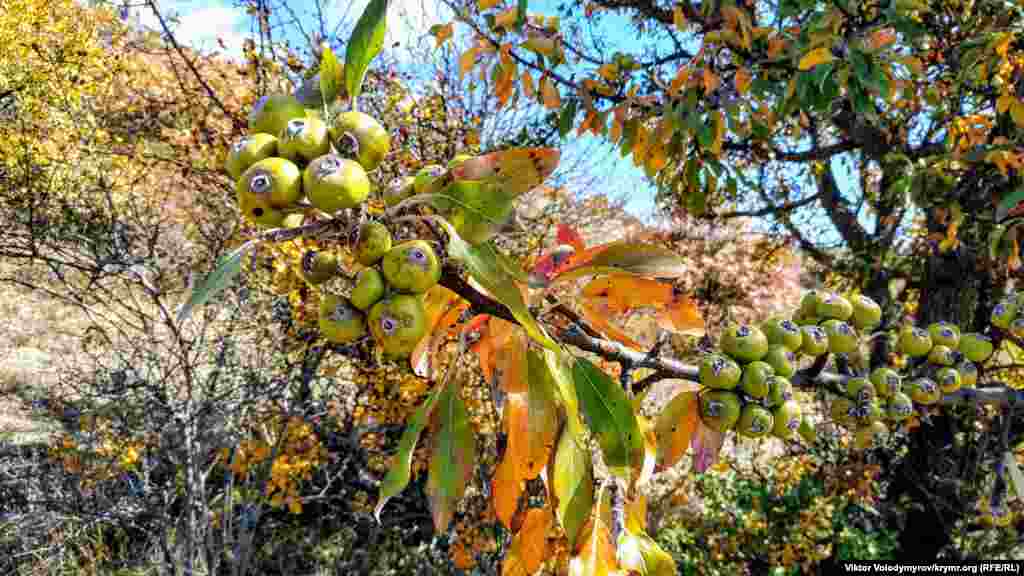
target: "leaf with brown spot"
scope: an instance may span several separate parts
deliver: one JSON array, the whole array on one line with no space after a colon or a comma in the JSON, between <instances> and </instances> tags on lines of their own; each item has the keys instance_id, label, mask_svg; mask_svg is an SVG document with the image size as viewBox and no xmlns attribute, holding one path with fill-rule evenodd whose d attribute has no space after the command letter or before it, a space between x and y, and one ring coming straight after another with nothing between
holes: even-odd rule
<instances>
[{"instance_id":1,"label":"leaf with brown spot","mask_svg":"<svg viewBox=\"0 0 1024 576\"><path fill-rule=\"evenodd\" d=\"M410 356L410 362L415 373L419 376L425 378L432 378L432 363L437 355L437 350L446 339L449 334L449 329L457 324L464 310L468 309L469 303L447 288L436 284L424 296L424 307L426 311L428 331L415 348Z\"/></svg>"}]
</instances>

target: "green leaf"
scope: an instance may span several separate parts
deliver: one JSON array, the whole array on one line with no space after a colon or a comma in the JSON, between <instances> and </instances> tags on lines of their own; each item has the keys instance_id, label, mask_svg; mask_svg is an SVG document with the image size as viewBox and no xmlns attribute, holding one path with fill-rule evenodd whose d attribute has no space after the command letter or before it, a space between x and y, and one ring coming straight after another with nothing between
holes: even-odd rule
<instances>
[{"instance_id":1,"label":"green leaf","mask_svg":"<svg viewBox=\"0 0 1024 576\"><path fill-rule=\"evenodd\" d=\"M194 287L190 298L179 310L177 317L177 322L181 322L188 318L195 307L203 305L215 295L224 290L241 271L241 260L245 253L256 244L254 239L246 242L228 254L220 258L215 265L213 270L198 286Z\"/></svg>"},{"instance_id":2,"label":"green leaf","mask_svg":"<svg viewBox=\"0 0 1024 576\"><path fill-rule=\"evenodd\" d=\"M577 396L569 363L574 357L560 351L544 350L544 359L566 412L569 432L575 435L582 433L583 424L580 420Z\"/></svg>"},{"instance_id":3,"label":"green leaf","mask_svg":"<svg viewBox=\"0 0 1024 576\"><path fill-rule=\"evenodd\" d=\"M323 52L320 67L320 90L325 108L338 97L341 88L339 84L339 80L342 72L340 63L337 57L331 48L328 45Z\"/></svg>"},{"instance_id":4,"label":"green leaf","mask_svg":"<svg viewBox=\"0 0 1024 576\"><path fill-rule=\"evenodd\" d=\"M617 241L610 244L591 258L565 271L554 278L553 282L566 280L588 275L611 273L626 273L634 275L659 278L678 278L692 272L678 255L666 248L657 245L624 241Z\"/></svg>"},{"instance_id":5,"label":"green leaf","mask_svg":"<svg viewBox=\"0 0 1024 576\"><path fill-rule=\"evenodd\" d=\"M542 453L544 456L535 471L539 473L544 463L548 461L553 447L558 437L561 421L557 403L554 378L541 354L537 350L529 349L527 353L527 406L529 454Z\"/></svg>"},{"instance_id":6,"label":"green leaf","mask_svg":"<svg viewBox=\"0 0 1024 576\"><path fill-rule=\"evenodd\" d=\"M496 184L484 181L462 180L455 180L440 192L431 196L431 205L452 224L461 237L471 244L477 244L488 241L510 218L514 210L514 198L502 191Z\"/></svg>"},{"instance_id":7,"label":"green leaf","mask_svg":"<svg viewBox=\"0 0 1024 576\"><path fill-rule=\"evenodd\" d=\"M673 576L678 572L673 557L659 546L645 531L633 532L623 529L618 538L617 549L620 568L630 572L636 572L643 576Z\"/></svg>"},{"instance_id":8,"label":"green leaf","mask_svg":"<svg viewBox=\"0 0 1024 576\"><path fill-rule=\"evenodd\" d=\"M580 409L589 428L596 437L604 455L604 460L613 474L628 474L634 461L643 455L643 437L631 404L622 387L603 371L586 359L577 358L572 367L572 374Z\"/></svg>"},{"instance_id":9,"label":"green leaf","mask_svg":"<svg viewBox=\"0 0 1024 576\"><path fill-rule=\"evenodd\" d=\"M435 529L438 533L446 532L453 516L455 506L464 494L467 483L471 479L476 459L476 445L467 410L460 394L458 381L454 379L442 390L434 417L434 432L426 491L430 499Z\"/></svg>"},{"instance_id":10,"label":"green leaf","mask_svg":"<svg viewBox=\"0 0 1024 576\"><path fill-rule=\"evenodd\" d=\"M380 487L378 501L374 511L375 518L380 524L380 514L389 499L401 492L409 483L411 476L412 457L420 436L427 424L440 396L441 387L431 394L417 410L402 435L394 462L382 482Z\"/></svg>"},{"instance_id":11,"label":"green leaf","mask_svg":"<svg viewBox=\"0 0 1024 576\"><path fill-rule=\"evenodd\" d=\"M518 0L517 9L517 13L516 28L519 29L525 24L526 20L526 16L528 8L528 0Z\"/></svg>"},{"instance_id":12,"label":"green leaf","mask_svg":"<svg viewBox=\"0 0 1024 576\"><path fill-rule=\"evenodd\" d=\"M570 99L566 106L562 110L559 120L559 133L561 138L564 139L572 129L577 111L577 99Z\"/></svg>"},{"instance_id":13,"label":"green leaf","mask_svg":"<svg viewBox=\"0 0 1024 576\"><path fill-rule=\"evenodd\" d=\"M1004 466L1008 474L1012 486L1019 500L1024 502L1024 475L1020 470L1013 452L1007 451L1004 455Z\"/></svg>"},{"instance_id":14,"label":"green leaf","mask_svg":"<svg viewBox=\"0 0 1024 576\"><path fill-rule=\"evenodd\" d=\"M594 493L592 456L588 447L584 445L568 426L562 429L549 474L552 479L552 492L556 502L556 510L559 521L566 534L570 549L576 549L576 540L581 529L589 517L594 503Z\"/></svg>"},{"instance_id":15,"label":"green leaf","mask_svg":"<svg viewBox=\"0 0 1024 576\"><path fill-rule=\"evenodd\" d=\"M996 218L997 222L1003 221L1008 213L1024 201L1024 186L1022 186L1001 198L997 210Z\"/></svg>"},{"instance_id":16,"label":"green leaf","mask_svg":"<svg viewBox=\"0 0 1024 576\"><path fill-rule=\"evenodd\" d=\"M353 102L361 92L363 80L370 63L382 49L386 30L386 19L389 0L371 0L359 19L347 44L345 67L346 89Z\"/></svg>"}]
</instances>

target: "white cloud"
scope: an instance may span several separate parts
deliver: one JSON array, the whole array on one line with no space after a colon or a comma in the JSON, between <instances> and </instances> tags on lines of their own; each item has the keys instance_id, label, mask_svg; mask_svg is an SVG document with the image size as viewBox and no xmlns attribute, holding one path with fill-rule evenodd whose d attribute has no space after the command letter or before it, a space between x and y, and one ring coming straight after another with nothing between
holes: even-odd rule
<instances>
[{"instance_id":1,"label":"white cloud","mask_svg":"<svg viewBox=\"0 0 1024 576\"><path fill-rule=\"evenodd\" d=\"M172 0L158 4L160 13L180 44L205 52L216 51L238 57L242 55L242 46L249 17L240 9L206 2L192 2L185 0ZM159 20L147 5L128 9L127 19L131 24L155 31L162 32ZM223 48L219 41L223 41Z\"/></svg>"}]
</instances>

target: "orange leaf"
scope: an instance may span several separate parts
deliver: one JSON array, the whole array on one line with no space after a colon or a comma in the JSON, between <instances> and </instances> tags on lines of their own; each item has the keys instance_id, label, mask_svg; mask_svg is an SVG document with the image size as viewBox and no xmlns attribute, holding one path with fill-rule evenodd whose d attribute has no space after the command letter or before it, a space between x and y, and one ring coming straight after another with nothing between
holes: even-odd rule
<instances>
[{"instance_id":1,"label":"orange leaf","mask_svg":"<svg viewBox=\"0 0 1024 576\"><path fill-rule=\"evenodd\" d=\"M554 81L546 77L542 77L542 94L544 106L549 109L556 109L560 107L560 95Z\"/></svg>"},{"instance_id":2,"label":"orange leaf","mask_svg":"<svg viewBox=\"0 0 1024 576\"><path fill-rule=\"evenodd\" d=\"M877 30L868 38L866 43L870 51L877 51L895 42L896 38L895 30L890 27Z\"/></svg>"},{"instance_id":3,"label":"orange leaf","mask_svg":"<svg viewBox=\"0 0 1024 576\"><path fill-rule=\"evenodd\" d=\"M749 71L745 68L740 67L736 72L734 76L734 84L737 91L740 95L745 95L750 88L752 77Z\"/></svg>"},{"instance_id":4,"label":"orange leaf","mask_svg":"<svg viewBox=\"0 0 1024 576\"><path fill-rule=\"evenodd\" d=\"M506 457L498 464L492 479L492 501L496 517L510 530L512 526L512 520L518 508L518 503L522 488L521 480L518 475L517 468L511 460Z\"/></svg>"},{"instance_id":5,"label":"orange leaf","mask_svg":"<svg viewBox=\"0 0 1024 576\"><path fill-rule=\"evenodd\" d=\"M689 448L697 429L699 421L699 405L696 391L688 391L677 395L662 409L657 418L655 425L655 431L658 449L658 470L663 470L672 466L679 461Z\"/></svg>"},{"instance_id":6,"label":"orange leaf","mask_svg":"<svg viewBox=\"0 0 1024 576\"><path fill-rule=\"evenodd\" d=\"M591 300L586 301L581 304L583 311L581 317L587 321L590 325L607 337L617 341L629 347L639 350L645 348L641 344L610 323L609 319L613 314L607 303L607 299L600 298L596 298Z\"/></svg>"},{"instance_id":7,"label":"orange leaf","mask_svg":"<svg viewBox=\"0 0 1024 576\"><path fill-rule=\"evenodd\" d=\"M689 81L690 72L689 68L684 65L679 67L677 74L671 83L669 89L670 94L674 95Z\"/></svg>"},{"instance_id":8,"label":"orange leaf","mask_svg":"<svg viewBox=\"0 0 1024 576\"><path fill-rule=\"evenodd\" d=\"M595 521L593 516L582 529L580 540L581 544L576 554L571 558L568 572L569 576L609 576L615 573L618 567L615 547L612 542L608 525L604 520ZM598 502L594 507L601 506Z\"/></svg>"},{"instance_id":9,"label":"orange leaf","mask_svg":"<svg viewBox=\"0 0 1024 576\"><path fill-rule=\"evenodd\" d=\"M476 63L476 58L478 54L478 48L474 46L466 50L459 58L459 76L461 81L467 72L471 70Z\"/></svg>"},{"instance_id":10,"label":"orange leaf","mask_svg":"<svg viewBox=\"0 0 1024 576\"><path fill-rule=\"evenodd\" d=\"M774 37L770 38L768 44L768 54L769 58L774 59L778 57L785 49L787 45L787 41L775 35Z\"/></svg>"},{"instance_id":11,"label":"orange leaf","mask_svg":"<svg viewBox=\"0 0 1024 576\"><path fill-rule=\"evenodd\" d=\"M527 365L526 354L528 341L524 331L516 325L510 332L508 339L497 348L497 370L496 377L501 389L508 394L525 393L527 389L527 380L526 375Z\"/></svg>"},{"instance_id":12,"label":"orange leaf","mask_svg":"<svg viewBox=\"0 0 1024 576\"><path fill-rule=\"evenodd\" d=\"M514 537L507 556L503 563L502 576L529 575L538 571L548 556L548 548L547 535L553 520L552 512L547 508L532 508L527 510L521 528Z\"/></svg>"},{"instance_id":13,"label":"orange leaf","mask_svg":"<svg viewBox=\"0 0 1024 576\"><path fill-rule=\"evenodd\" d=\"M478 6L480 11L485 11L496 6L501 3L501 0L478 0Z\"/></svg>"},{"instance_id":14,"label":"orange leaf","mask_svg":"<svg viewBox=\"0 0 1024 576\"><path fill-rule=\"evenodd\" d=\"M831 62L833 58L831 51L828 47L822 47L813 50L804 55L801 59L798 66L800 70L809 70L820 64Z\"/></svg>"},{"instance_id":15,"label":"orange leaf","mask_svg":"<svg viewBox=\"0 0 1024 576\"><path fill-rule=\"evenodd\" d=\"M565 224L559 224L557 228L556 237L558 243L572 246L577 252L581 252L586 248L585 243L581 235L573 228Z\"/></svg>"},{"instance_id":16,"label":"orange leaf","mask_svg":"<svg viewBox=\"0 0 1024 576\"><path fill-rule=\"evenodd\" d=\"M703 336L705 332L705 322L696 301L684 295L674 293L668 305L657 314L657 320L660 327L667 330L683 334L698 336Z\"/></svg>"},{"instance_id":17,"label":"orange leaf","mask_svg":"<svg viewBox=\"0 0 1024 576\"><path fill-rule=\"evenodd\" d=\"M706 93L709 94L717 89L721 82L719 77L709 68L704 68L703 73L703 85Z\"/></svg>"},{"instance_id":18,"label":"orange leaf","mask_svg":"<svg viewBox=\"0 0 1024 576\"><path fill-rule=\"evenodd\" d=\"M523 89L523 93L527 98L532 99L535 97L535 89L532 76L530 74L528 70L524 70L521 76L521 82Z\"/></svg>"},{"instance_id":19,"label":"orange leaf","mask_svg":"<svg viewBox=\"0 0 1024 576\"><path fill-rule=\"evenodd\" d=\"M437 284L424 295L424 306L427 318L428 333L417 345L410 357L410 362L416 374L429 379L431 370L431 364L437 348L444 340L450 327L456 324L463 310L468 309L469 303L464 300L452 291Z\"/></svg>"}]
</instances>

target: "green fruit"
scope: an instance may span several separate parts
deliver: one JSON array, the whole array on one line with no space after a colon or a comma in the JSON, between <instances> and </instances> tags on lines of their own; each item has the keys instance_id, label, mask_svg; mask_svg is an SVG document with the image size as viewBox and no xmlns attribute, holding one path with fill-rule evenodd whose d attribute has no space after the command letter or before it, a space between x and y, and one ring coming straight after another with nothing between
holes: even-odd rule
<instances>
[{"instance_id":1,"label":"green fruit","mask_svg":"<svg viewBox=\"0 0 1024 576\"><path fill-rule=\"evenodd\" d=\"M441 274L441 265L434 250L429 243L423 240L411 240L392 247L383 258L382 269L384 277L389 285L398 292L413 293L424 293L439 282Z\"/></svg>"},{"instance_id":2,"label":"green fruit","mask_svg":"<svg viewBox=\"0 0 1024 576\"><path fill-rule=\"evenodd\" d=\"M890 397L897 393L902 392L902 382L899 373L892 369L887 367L879 367L872 372L870 376L871 383L872 383L879 397Z\"/></svg>"},{"instance_id":3,"label":"green fruit","mask_svg":"<svg viewBox=\"0 0 1024 576\"><path fill-rule=\"evenodd\" d=\"M773 411L773 423L772 434L777 437L783 439L788 439L792 438L799 428L802 421L802 410L798 402L790 400L777 406Z\"/></svg>"},{"instance_id":4,"label":"green fruit","mask_svg":"<svg viewBox=\"0 0 1024 576\"><path fill-rule=\"evenodd\" d=\"M427 321L425 308L421 297L417 295L397 294L373 304L369 314L369 330L385 356L392 359L408 358L417 344L427 333Z\"/></svg>"},{"instance_id":5,"label":"green fruit","mask_svg":"<svg viewBox=\"0 0 1024 576\"><path fill-rule=\"evenodd\" d=\"M774 427L774 417L772 412L762 406L752 403L748 403L743 409L740 418L736 425L736 429L737 433L743 436L751 438L759 438L771 433Z\"/></svg>"},{"instance_id":6,"label":"green fruit","mask_svg":"<svg viewBox=\"0 0 1024 576\"><path fill-rule=\"evenodd\" d=\"M392 238L389 230L384 224L374 221L370 221L363 224L359 231L359 238L356 248L356 257L358 262L366 266L373 266L392 249Z\"/></svg>"},{"instance_id":7,"label":"green fruit","mask_svg":"<svg viewBox=\"0 0 1024 576\"><path fill-rule=\"evenodd\" d=\"M761 399L768 396L770 389L769 378L774 375L774 370L769 364L759 361L755 361L746 365L743 369L743 374L741 380L741 387L744 393L754 398Z\"/></svg>"},{"instance_id":8,"label":"green fruit","mask_svg":"<svg viewBox=\"0 0 1024 576\"><path fill-rule=\"evenodd\" d=\"M834 422L845 427L849 427L856 422L857 412L857 408L854 402L848 398L842 397L837 397L830 403L830 416Z\"/></svg>"},{"instance_id":9,"label":"green fruit","mask_svg":"<svg viewBox=\"0 0 1024 576\"><path fill-rule=\"evenodd\" d=\"M910 397L900 392L893 395L888 401L886 407L886 417L892 421L899 422L906 420L913 414L913 402Z\"/></svg>"},{"instance_id":10,"label":"green fruit","mask_svg":"<svg viewBox=\"0 0 1024 576\"><path fill-rule=\"evenodd\" d=\"M769 389L768 406L778 406L785 402L793 399L793 385L786 377L775 375L768 378Z\"/></svg>"},{"instance_id":11,"label":"green fruit","mask_svg":"<svg viewBox=\"0 0 1024 576\"><path fill-rule=\"evenodd\" d=\"M739 419L741 411L741 405L739 397L735 394L726 390L707 390L700 395L700 416L703 423L711 429L724 433L733 428Z\"/></svg>"},{"instance_id":12,"label":"green fruit","mask_svg":"<svg viewBox=\"0 0 1024 576\"><path fill-rule=\"evenodd\" d=\"M820 320L820 319L815 316L806 316L800 315L798 316L794 316L793 320L797 325L801 327L806 326L817 326Z\"/></svg>"},{"instance_id":13,"label":"green fruit","mask_svg":"<svg viewBox=\"0 0 1024 576\"><path fill-rule=\"evenodd\" d=\"M788 348L782 345L770 346L768 352L762 360L772 366L775 373L786 378L790 378L796 373L797 367L797 360L795 354Z\"/></svg>"},{"instance_id":14,"label":"green fruit","mask_svg":"<svg viewBox=\"0 0 1024 576\"><path fill-rule=\"evenodd\" d=\"M937 384L929 378L922 377L912 380L909 386L909 394L913 401L919 404L928 405L936 403L941 397L941 391Z\"/></svg>"},{"instance_id":15,"label":"green fruit","mask_svg":"<svg viewBox=\"0 0 1024 576\"><path fill-rule=\"evenodd\" d=\"M299 164L305 163L327 154L330 150L330 143L326 124L318 118L297 118L289 121L278 136L278 152L281 157L288 159Z\"/></svg>"},{"instance_id":16,"label":"green fruit","mask_svg":"<svg viewBox=\"0 0 1024 576\"><path fill-rule=\"evenodd\" d=\"M758 327L746 325L732 325L726 329L721 338L721 347L724 352L740 361L749 362L762 359L768 352L768 343L765 335Z\"/></svg>"},{"instance_id":17,"label":"green fruit","mask_svg":"<svg viewBox=\"0 0 1024 576\"><path fill-rule=\"evenodd\" d=\"M249 167L237 181L236 188L239 204L246 202L253 205L266 204L274 208L283 209L297 202L302 197L302 173L295 164L283 158L271 157L257 162Z\"/></svg>"},{"instance_id":18,"label":"green fruit","mask_svg":"<svg viewBox=\"0 0 1024 576\"><path fill-rule=\"evenodd\" d=\"M802 342L802 334L800 328L795 323L790 320L781 318L772 318L761 323L761 330L764 332L770 346L781 345L794 352L800 349Z\"/></svg>"},{"instance_id":19,"label":"green fruit","mask_svg":"<svg viewBox=\"0 0 1024 576\"><path fill-rule=\"evenodd\" d=\"M385 290L385 286L383 278L379 271L375 268L365 268L357 274L355 281L355 286L352 291L350 298L352 305L358 309L364 311L368 310L383 297Z\"/></svg>"},{"instance_id":20,"label":"green fruit","mask_svg":"<svg viewBox=\"0 0 1024 576\"><path fill-rule=\"evenodd\" d=\"M827 334L821 327L813 325L801 326L802 338L801 352L809 356L816 357L825 354L829 351L829 339Z\"/></svg>"},{"instance_id":21,"label":"green fruit","mask_svg":"<svg viewBox=\"0 0 1024 576\"><path fill-rule=\"evenodd\" d=\"M934 346L943 345L955 350L959 346L960 334L959 327L945 321L941 321L930 324L928 330Z\"/></svg>"},{"instance_id":22,"label":"green fruit","mask_svg":"<svg viewBox=\"0 0 1024 576\"><path fill-rule=\"evenodd\" d=\"M306 110L294 96L285 94L268 94L259 99L250 112L248 122L250 132L258 132L275 135L279 135L291 119L306 117Z\"/></svg>"},{"instance_id":23,"label":"green fruit","mask_svg":"<svg viewBox=\"0 0 1024 576\"><path fill-rule=\"evenodd\" d=\"M255 133L240 139L232 145L225 162L225 169L232 179L237 181L241 174L253 164L259 161L276 155L278 141L276 137L270 134L260 133Z\"/></svg>"},{"instance_id":24,"label":"green fruit","mask_svg":"<svg viewBox=\"0 0 1024 576\"><path fill-rule=\"evenodd\" d=\"M324 251L308 250L303 255L301 263L301 269L303 278L313 285L322 283L338 275L339 271L339 262L337 257L334 253Z\"/></svg>"},{"instance_id":25,"label":"green fruit","mask_svg":"<svg viewBox=\"0 0 1024 576\"><path fill-rule=\"evenodd\" d=\"M352 152L354 156L366 171L371 171L378 167L390 150L390 136L385 128L374 118L364 113L356 111L351 111L340 114L336 117L329 130L331 139L338 144L339 150Z\"/></svg>"},{"instance_id":26,"label":"green fruit","mask_svg":"<svg viewBox=\"0 0 1024 576\"><path fill-rule=\"evenodd\" d=\"M976 363L981 363L988 359L992 354L994 349L991 339L985 335L977 333L966 333L961 336L958 348L961 353L970 361Z\"/></svg>"},{"instance_id":27,"label":"green fruit","mask_svg":"<svg viewBox=\"0 0 1024 576\"><path fill-rule=\"evenodd\" d=\"M854 352L859 347L859 339L856 333L852 327L844 321L836 319L829 319L822 323L821 327L827 335L829 344L829 352L836 354L848 354Z\"/></svg>"},{"instance_id":28,"label":"green fruit","mask_svg":"<svg viewBox=\"0 0 1024 576\"><path fill-rule=\"evenodd\" d=\"M861 404L856 408L858 425L866 425L881 420L884 414L881 404L877 399L873 399L868 402Z\"/></svg>"},{"instance_id":29,"label":"green fruit","mask_svg":"<svg viewBox=\"0 0 1024 576\"><path fill-rule=\"evenodd\" d=\"M443 166L432 164L423 167L418 171L414 178L414 182L413 186L414 194L421 194L425 193L430 185L439 177L448 172Z\"/></svg>"},{"instance_id":30,"label":"green fruit","mask_svg":"<svg viewBox=\"0 0 1024 576\"><path fill-rule=\"evenodd\" d=\"M817 314L818 305L823 299L824 293L818 290L812 289L805 293L801 299L799 307L800 314L804 318L815 317Z\"/></svg>"},{"instance_id":31,"label":"green fruit","mask_svg":"<svg viewBox=\"0 0 1024 576\"><path fill-rule=\"evenodd\" d=\"M333 343L344 344L357 340L366 334L366 322L363 314L353 306L348 300L343 297L327 293L320 302L318 323L320 331L326 340Z\"/></svg>"},{"instance_id":32,"label":"green fruit","mask_svg":"<svg viewBox=\"0 0 1024 576\"><path fill-rule=\"evenodd\" d=\"M1009 328L1016 317L1017 311L1017 306L1013 301L1003 300L994 307L991 314L990 323L1005 330Z\"/></svg>"},{"instance_id":33,"label":"green fruit","mask_svg":"<svg viewBox=\"0 0 1024 576\"><path fill-rule=\"evenodd\" d=\"M976 386L978 379L978 370L976 365L972 362L968 360L962 360L957 366L957 370L960 375L962 388L973 388Z\"/></svg>"},{"instance_id":34,"label":"green fruit","mask_svg":"<svg viewBox=\"0 0 1024 576\"><path fill-rule=\"evenodd\" d=\"M246 219L260 227L267 228L274 228L282 226L286 218L286 213L280 209L273 207L263 198L247 195L238 198L239 206L240 211Z\"/></svg>"},{"instance_id":35,"label":"green fruit","mask_svg":"<svg viewBox=\"0 0 1024 576\"><path fill-rule=\"evenodd\" d=\"M415 194L414 186L415 176L405 176L392 182L385 191L383 200L387 206L391 207L396 205Z\"/></svg>"},{"instance_id":36,"label":"green fruit","mask_svg":"<svg viewBox=\"0 0 1024 576\"><path fill-rule=\"evenodd\" d=\"M879 304L869 297L862 294L858 294L852 298L851 303L853 307L852 322L855 327L860 330L870 329L878 325L881 321L882 312Z\"/></svg>"},{"instance_id":37,"label":"green fruit","mask_svg":"<svg viewBox=\"0 0 1024 576\"><path fill-rule=\"evenodd\" d=\"M927 355L931 349L933 345L930 335L926 330L916 327L906 327L901 332L899 340L900 349L906 354L912 357L919 357Z\"/></svg>"},{"instance_id":38,"label":"green fruit","mask_svg":"<svg viewBox=\"0 0 1024 576\"><path fill-rule=\"evenodd\" d=\"M303 185L311 204L315 207L329 214L333 214L342 209L355 208L369 197L371 187L367 174L358 163L333 154L326 154L317 158L308 165L303 174Z\"/></svg>"},{"instance_id":39,"label":"green fruit","mask_svg":"<svg viewBox=\"0 0 1024 576\"><path fill-rule=\"evenodd\" d=\"M1016 317L1010 326L1009 331L1012 335L1018 338L1024 338L1024 317Z\"/></svg>"},{"instance_id":40,"label":"green fruit","mask_svg":"<svg viewBox=\"0 0 1024 576\"><path fill-rule=\"evenodd\" d=\"M929 352L928 359L931 364L942 366L953 366L957 360L956 355L952 349L944 345L935 345Z\"/></svg>"},{"instance_id":41,"label":"green fruit","mask_svg":"<svg viewBox=\"0 0 1024 576\"><path fill-rule=\"evenodd\" d=\"M839 320L844 322L852 317L854 309L852 304L846 298L834 293L828 293L819 300L816 310L816 315L822 318Z\"/></svg>"},{"instance_id":42,"label":"green fruit","mask_svg":"<svg viewBox=\"0 0 1024 576\"><path fill-rule=\"evenodd\" d=\"M961 387L961 380L960 373L954 368L946 366L936 371L935 376L935 380L944 394L949 394L958 391Z\"/></svg>"},{"instance_id":43,"label":"green fruit","mask_svg":"<svg viewBox=\"0 0 1024 576\"><path fill-rule=\"evenodd\" d=\"M864 404L874 400L878 396L874 386L868 378L860 377L853 377L848 379L845 385L845 389L847 396L853 399L858 404Z\"/></svg>"},{"instance_id":44,"label":"green fruit","mask_svg":"<svg viewBox=\"0 0 1024 576\"><path fill-rule=\"evenodd\" d=\"M875 446L881 445L885 440L888 434L888 428L882 421L875 421L868 425L860 427L856 431L853 445L856 450L866 450Z\"/></svg>"},{"instance_id":45,"label":"green fruit","mask_svg":"<svg viewBox=\"0 0 1024 576\"><path fill-rule=\"evenodd\" d=\"M742 372L740 367L733 359L721 354L707 354L702 360L699 366L699 380L702 385L709 388L730 390L735 388L741 380Z\"/></svg>"},{"instance_id":46,"label":"green fruit","mask_svg":"<svg viewBox=\"0 0 1024 576\"><path fill-rule=\"evenodd\" d=\"M448 169L452 169L457 167L463 163L468 160L474 157L468 154L458 154L451 158L448 163L447 166Z\"/></svg>"}]
</instances>

